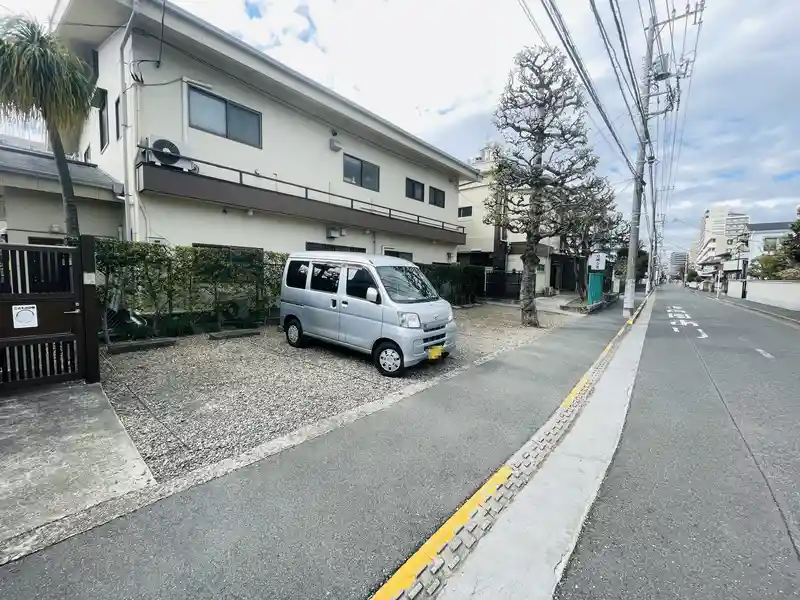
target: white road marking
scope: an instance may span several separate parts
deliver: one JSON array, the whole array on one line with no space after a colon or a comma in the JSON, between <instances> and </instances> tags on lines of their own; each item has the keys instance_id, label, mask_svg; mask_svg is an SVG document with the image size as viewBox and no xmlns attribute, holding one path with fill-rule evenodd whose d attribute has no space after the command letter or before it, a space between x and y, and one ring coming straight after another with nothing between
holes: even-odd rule
<instances>
[{"instance_id":1,"label":"white road marking","mask_svg":"<svg viewBox=\"0 0 800 600\"><path fill-rule=\"evenodd\" d=\"M698 324L695 322L693 321L681 320L680 321L681 326L686 326L691 325L697 327L698 327Z\"/></svg>"},{"instance_id":2,"label":"white road marking","mask_svg":"<svg viewBox=\"0 0 800 600\"><path fill-rule=\"evenodd\" d=\"M680 331L678 327L673 327L673 331L675 332L679 332Z\"/></svg>"},{"instance_id":3,"label":"white road marking","mask_svg":"<svg viewBox=\"0 0 800 600\"><path fill-rule=\"evenodd\" d=\"M698 339L701 339L708 338L708 336L703 330L698 328L698 330L697 330L701 335L698 336Z\"/></svg>"},{"instance_id":4,"label":"white road marking","mask_svg":"<svg viewBox=\"0 0 800 600\"><path fill-rule=\"evenodd\" d=\"M755 348L756 351L760 354L766 358L775 358L774 356L764 350L759 348Z\"/></svg>"}]
</instances>

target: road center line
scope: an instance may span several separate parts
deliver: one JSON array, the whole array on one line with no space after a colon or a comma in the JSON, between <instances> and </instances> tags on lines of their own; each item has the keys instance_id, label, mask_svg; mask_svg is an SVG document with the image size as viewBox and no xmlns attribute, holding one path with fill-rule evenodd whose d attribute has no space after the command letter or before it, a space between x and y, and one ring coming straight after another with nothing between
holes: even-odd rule
<instances>
[{"instance_id":1,"label":"road center line","mask_svg":"<svg viewBox=\"0 0 800 600\"><path fill-rule=\"evenodd\" d=\"M754 349L760 354L766 358L774 359L775 357L771 354L762 349L758 348Z\"/></svg>"}]
</instances>

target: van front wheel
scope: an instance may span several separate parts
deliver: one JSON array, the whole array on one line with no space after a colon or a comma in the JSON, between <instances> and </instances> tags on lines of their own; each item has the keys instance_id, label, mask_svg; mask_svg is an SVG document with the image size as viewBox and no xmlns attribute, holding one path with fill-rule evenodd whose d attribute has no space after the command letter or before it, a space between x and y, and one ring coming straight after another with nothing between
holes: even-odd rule
<instances>
[{"instance_id":1,"label":"van front wheel","mask_svg":"<svg viewBox=\"0 0 800 600\"><path fill-rule=\"evenodd\" d=\"M382 375L390 377L398 377L404 372L403 355L401 349L394 342L381 342L375 349L373 356L373 360L376 367Z\"/></svg>"},{"instance_id":2,"label":"van front wheel","mask_svg":"<svg viewBox=\"0 0 800 600\"><path fill-rule=\"evenodd\" d=\"M304 335L302 327L300 323L296 318L293 318L288 320L285 326L285 333L287 341L292 347L301 348L305 346L307 338Z\"/></svg>"}]
</instances>

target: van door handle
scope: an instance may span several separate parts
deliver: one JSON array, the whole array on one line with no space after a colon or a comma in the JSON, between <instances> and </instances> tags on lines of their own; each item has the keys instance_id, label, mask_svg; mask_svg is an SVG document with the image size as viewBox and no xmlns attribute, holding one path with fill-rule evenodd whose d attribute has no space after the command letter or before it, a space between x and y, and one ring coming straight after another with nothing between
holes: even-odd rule
<instances>
[{"instance_id":1,"label":"van door handle","mask_svg":"<svg viewBox=\"0 0 800 600\"><path fill-rule=\"evenodd\" d=\"M337 304L337 300L335 299L331 299L331 307L334 308L335 308Z\"/></svg>"},{"instance_id":2,"label":"van door handle","mask_svg":"<svg viewBox=\"0 0 800 600\"><path fill-rule=\"evenodd\" d=\"M65 311L64 314L80 314L82 310L78 309L73 309L75 310Z\"/></svg>"},{"instance_id":3,"label":"van door handle","mask_svg":"<svg viewBox=\"0 0 800 600\"><path fill-rule=\"evenodd\" d=\"M343 300L341 304L343 308L348 306L348 302L347 300Z\"/></svg>"}]
</instances>

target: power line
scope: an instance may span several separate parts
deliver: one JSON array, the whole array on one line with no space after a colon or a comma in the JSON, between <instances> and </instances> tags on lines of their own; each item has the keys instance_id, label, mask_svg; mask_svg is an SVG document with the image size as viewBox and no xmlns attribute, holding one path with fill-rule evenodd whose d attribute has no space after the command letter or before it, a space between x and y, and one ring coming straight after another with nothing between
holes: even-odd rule
<instances>
[{"instance_id":1,"label":"power line","mask_svg":"<svg viewBox=\"0 0 800 600\"><path fill-rule=\"evenodd\" d=\"M637 123L623 89L623 81L635 103L638 105L641 114L641 103L637 101L637 94L631 89L631 85L626 78L618 57L615 50L611 44L604 24L597 8L595 0L590 0L591 8L609 59L621 94L635 131L637 130ZM632 81L635 88L635 77Z\"/></svg>"},{"instance_id":2,"label":"power line","mask_svg":"<svg viewBox=\"0 0 800 600\"><path fill-rule=\"evenodd\" d=\"M542 5L562 44L592 100L615 141L631 173L636 177L636 171L631 163L615 129L611 123L594 86L593 82L587 71L580 55L560 12L555 4L555 0L541 0Z\"/></svg>"},{"instance_id":3,"label":"power line","mask_svg":"<svg viewBox=\"0 0 800 600\"><path fill-rule=\"evenodd\" d=\"M526 0L517 0L520 7L528 20L545 46L550 46L535 18ZM610 142L590 111L587 111L587 115L601 137L613 152L617 150L611 142ZM557 28L556 31L563 44L565 42ZM609 128L614 135L613 128L609 124ZM623 157L627 159L624 152L624 149L620 148L623 152ZM612 121L612 123L620 117L619 116ZM547 7L544 8L547 12ZM547 16L550 16L549 11ZM631 168L630 162L628 165ZM551 23L553 21L551 16Z\"/></svg>"},{"instance_id":4,"label":"power line","mask_svg":"<svg viewBox=\"0 0 800 600\"><path fill-rule=\"evenodd\" d=\"M542 42L546 46L551 45L547 42L543 33L535 19L528 5L526 0L517 0L524 13L538 35Z\"/></svg>"},{"instance_id":5,"label":"power line","mask_svg":"<svg viewBox=\"0 0 800 600\"><path fill-rule=\"evenodd\" d=\"M689 86L688 84L686 99L684 103L684 111L681 119L680 132L678 137L679 141L677 148L677 157L675 161L675 169L674 176L677 177L677 167L680 163L680 158L683 146L683 140L687 116L686 115L687 111L686 106L688 104L694 79L694 64L696 63L700 37L703 23L702 18L698 23L698 28L693 51L692 68L692 72L689 78ZM673 181L673 174L671 169L669 181ZM676 114L676 127L678 117ZM668 199L671 201L671 194ZM686 26L688 32L688 22ZM684 47L685 45L685 37L684 39Z\"/></svg>"},{"instance_id":6,"label":"power line","mask_svg":"<svg viewBox=\"0 0 800 600\"><path fill-rule=\"evenodd\" d=\"M627 33L625 29L624 20L617 0L609 0L612 13L620 42L623 55L625 59L627 68L633 82L636 81L635 71L632 60L629 46L627 40ZM637 90L635 96L640 112L644 115L647 108L642 105L642 100ZM649 69L651 65L645 65L645 69Z\"/></svg>"}]
</instances>

